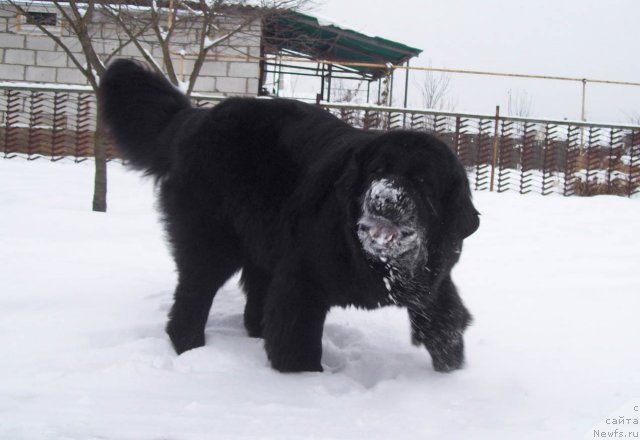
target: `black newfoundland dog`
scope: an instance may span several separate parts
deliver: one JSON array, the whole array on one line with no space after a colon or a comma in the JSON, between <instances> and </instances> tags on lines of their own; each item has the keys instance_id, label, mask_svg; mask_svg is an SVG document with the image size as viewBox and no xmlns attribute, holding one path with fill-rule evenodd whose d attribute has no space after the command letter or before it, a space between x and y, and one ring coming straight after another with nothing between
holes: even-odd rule
<instances>
[{"instance_id":1,"label":"black newfoundland dog","mask_svg":"<svg viewBox=\"0 0 640 440\"><path fill-rule=\"evenodd\" d=\"M463 365L463 333L471 319L452 282L450 271L459 258L463 239L475 231L479 224L463 166L446 145L428 134L408 131L377 132L355 129L318 107L290 100L231 98L210 109L192 108L188 99L163 78L137 62L119 60L111 64L103 78L100 89L103 115L121 152L132 165L156 177L160 186L160 202L179 275L167 331L178 354L205 344L204 329L216 291L239 269L246 298L244 321L250 337L262 337L272 367L282 372L321 371L321 342L325 317L331 306L353 306L368 309L394 304L408 309L414 344L425 344L437 371L450 371Z\"/></svg>"}]
</instances>

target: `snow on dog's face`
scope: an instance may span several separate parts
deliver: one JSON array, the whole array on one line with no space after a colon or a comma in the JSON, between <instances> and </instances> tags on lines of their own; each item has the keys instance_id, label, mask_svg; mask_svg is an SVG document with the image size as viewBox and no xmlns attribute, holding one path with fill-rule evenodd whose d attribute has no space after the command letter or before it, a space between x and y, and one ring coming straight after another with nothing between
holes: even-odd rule
<instances>
[{"instance_id":1,"label":"snow on dog's face","mask_svg":"<svg viewBox=\"0 0 640 440\"><path fill-rule=\"evenodd\" d=\"M425 133L396 130L379 135L373 134L370 142L359 146L343 161L340 176L333 184L338 206L345 206L347 242L365 259L368 266L381 280L392 301L398 304L412 304L429 294L433 286L443 281L459 258L463 240L479 227L479 216L472 203L465 168L446 144Z\"/></svg>"},{"instance_id":2,"label":"snow on dog's face","mask_svg":"<svg viewBox=\"0 0 640 440\"><path fill-rule=\"evenodd\" d=\"M358 222L357 234L364 250L369 258L383 262L398 265L412 272L418 263L426 264L426 254L423 250L426 244L426 236L425 225L419 215L415 192L404 178L396 176L390 177L374 178L370 183L362 199L361 205L362 215Z\"/></svg>"},{"instance_id":3,"label":"snow on dog's face","mask_svg":"<svg viewBox=\"0 0 640 440\"><path fill-rule=\"evenodd\" d=\"M400 131L392 131L379 137L355 155L339 186L352 189L357 206L353 210L356 235L360 246L371 267L381 272L388 290L395 290L398 286L405 290L418 290L427 280L449 271L458 258L463 240L477 229L479 223L478 214L473 206L464 168L447 145L423 133Z\"/></svg>"}]
</instances>

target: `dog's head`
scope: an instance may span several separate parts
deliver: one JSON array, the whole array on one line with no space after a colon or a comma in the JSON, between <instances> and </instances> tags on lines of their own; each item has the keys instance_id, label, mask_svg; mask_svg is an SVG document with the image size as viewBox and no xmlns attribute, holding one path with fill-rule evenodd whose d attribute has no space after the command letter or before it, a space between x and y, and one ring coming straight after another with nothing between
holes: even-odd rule
<instances>
[{"instance_id":1,"label":"dog's head","mask_svg":"<svg viewBox=\"0 0 640 440\"><path fill-rule=\"evenodd\" d=\"M396 267L413 274L422 268L426 268L433 254L455 254L459 251L462 240L472 234L479 226L478 213L472 203L465 170L455 155L444 143L424 133L397 131L379 136L355 155L338 184L348 194L356 195L356 234L363 250L368 259L382 262L386 266ZM456 255L443 258L458 260Z\"/></svg>"}]
</instances>

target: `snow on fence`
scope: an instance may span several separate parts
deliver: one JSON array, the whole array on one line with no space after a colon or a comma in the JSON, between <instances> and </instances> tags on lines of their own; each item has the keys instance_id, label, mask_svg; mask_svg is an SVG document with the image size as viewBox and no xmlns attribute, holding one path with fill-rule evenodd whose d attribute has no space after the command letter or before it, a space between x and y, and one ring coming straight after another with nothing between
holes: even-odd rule
<instances>
[{"instance_id":1,"label":"snow on fence","mask_svg":"<svg viewBox=\"0 0 640 440\"><path fill-rule=\"evenodd\" d=\"M406 128L431 132L449 144L468 170L472 187L476 190L517 191L523 194L528 193L575 195L616 194L630 197L640 192L640 126L590 123L476 114L329 103L323 102L321 106L349 124L365 129L392 130ZM67 157L81 162L92 156L96 114L95 98L90 88L23 85L0 83L0 153L5 159L24 155L30 160L45 157L53 161ZM204 107L215 105L221 97L193 96L194 105ZM106 151L109 160L117 157L113 146L109 144Z\"/></svg>"}]
</instances>

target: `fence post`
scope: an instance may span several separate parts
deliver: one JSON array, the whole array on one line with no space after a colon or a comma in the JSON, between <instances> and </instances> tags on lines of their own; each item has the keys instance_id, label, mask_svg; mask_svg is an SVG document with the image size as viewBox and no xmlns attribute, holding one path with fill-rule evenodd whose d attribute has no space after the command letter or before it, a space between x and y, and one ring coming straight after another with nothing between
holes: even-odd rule
<instances>
[{"instance_id":1,"label":"fence post","mask_svg":"<svg viewBox=\"0 0 640 440\"><path fill-rule=\"evenodd\" d=\"M582 79L582 83L581 106L581 121L586 123L586 93L587 79ZM584 151L585 145L585 128L586 127L582 126L581 131L581 141L580 152Z\"/></svg>"},{"instance_id":2,"label":"fence post","mask_svg":"<svg viewBox=\"0 0 640 440\"><path fill-rule=\"evenodd\" d=\"M494 131L494 136L492 158L492 162L490 182L490 192L493 192L494 188L495 171L497 166L498 146L499 138L498 134L499 128L500 106L496 106L495 122Z\"/></svg>"}]
</instances>

